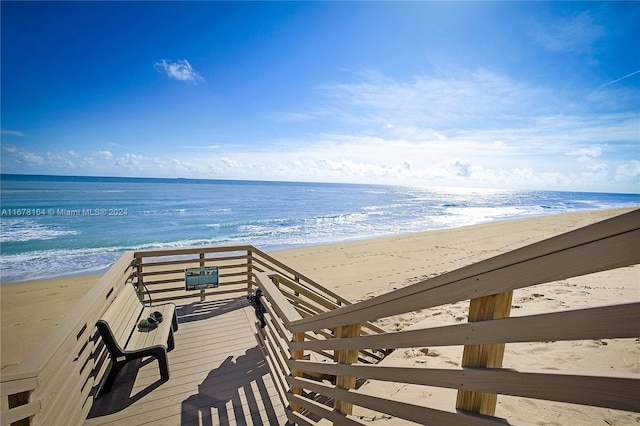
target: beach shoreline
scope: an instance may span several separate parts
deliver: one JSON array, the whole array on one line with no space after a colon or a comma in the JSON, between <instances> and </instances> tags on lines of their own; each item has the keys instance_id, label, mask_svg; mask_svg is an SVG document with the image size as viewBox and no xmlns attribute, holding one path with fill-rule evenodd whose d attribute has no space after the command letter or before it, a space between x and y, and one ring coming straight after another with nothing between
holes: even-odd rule
<instances>
[{"instance_id":1,"label":"beach shoreline","mask_svg":"<svg viewBox=\"0 0 640 426\"><path fill-rule=\"evenodd\" d=\"M216 181L173 184L161 179L142 182L121 177L106 182L83 176L60 181L50 175L40 180L3 180L3 205L16 207L6 209L2 218L3 231L2 260L0 267L0 283L46 279L64 276L102 274L127 250L171 249L180 247L249 244L268 252L440 229L448 229L476 224L578 211L631 207L640 206L640 194L620 194L547 191L521 191L498 189L410 187L369 184L359 185L340 184ZM43 206L32 213L19 207ZM260 207L256 208L246 200L258 201Z\"/></svg>"},{"instance_id":2,"label":"beach shoreline","mask_svg":"<svg viewBox=\"0 0 640 426\"><path fill-rule=\"evenodd\" d=\"M353 302L362 301L509 251L633 210L633 208L591 211L499 221L448 229L402 234L385 237L275 251L270 254L300 273ZM9 372L31 353L100 278L99 274L4 284L0 285L1 342L0 349L1 373ZM610 339L606 341L552 342L507 345L503 367L523 371L566 370L589 374L640 376L640 342L636 339ZM560 310L636 302L640 302L640 265L631 266L514 291L511 316L520 316ZM623 424L636 421L636 414L592 407L568 408L560 404L534 400L524 403L517 398L500 395L496 414L518 424L531 424L536 415L543 424L556 424L560 412L567 424ZM390 331L449 325L466 321L468 300L452 304L378 320L377 324ZM387 398L392 397L440 409L455 410L455 390L385 383L365 383L361 390ZM449 368L460 365L462 348L409 348L395 351L383 361L386 365ZM371 413L358 408L357 414L365 417Z\"/></svg>"}]
</instances>

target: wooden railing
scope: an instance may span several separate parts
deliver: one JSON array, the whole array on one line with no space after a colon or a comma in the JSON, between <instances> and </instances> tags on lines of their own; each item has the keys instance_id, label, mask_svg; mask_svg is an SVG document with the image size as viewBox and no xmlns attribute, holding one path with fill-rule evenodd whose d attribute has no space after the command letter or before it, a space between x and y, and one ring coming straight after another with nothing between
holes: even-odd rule
<instances>
[{"instance_id":1,"label":"wooden railing","mask_svg":"<svg viewBox=\"0 0 640 426\"><path fill-rule=\"evenodd\" d=\"M23 425L36 424L82 424L90 410L98 381L104 371L106 355L102 343L98 338L95 323L116 295L126 284L133 271L131 265L133 258L132 252L126 252L85 296L81 301L27 359L18 366L15 372L0 377L2 401L2 413L0 417L2 426L13 424Z\"/></svg>"},{"instance_id":2,"label":"wooden railing","mask_svg":"<svg viewBox=\"0 0 640 426\"><path fill-rule=\"evenodd\" d=\"M315 315L351 303L345 299L328 290L269 255L249 245L219 247L198 247L162 250L126 251L121 257L35 351L10 374L4 374L0 377L2 408L0 419L2 426L12 424L81 424L90 410L100 382L108 366L108 355L94 325L117 295L126 285L135 285L142 300L156 303L169 301L186 303L194 299L203 300L208 297L236 297L251 294L255 285L255 274L266 270L279 272L281 291L303 316ZM216 265L219 269L219 286L207 290L185 291L185 268ZM373 362L381 358L384 354L369 351L360 353L363 362ZM367 323L363 335L381 332L380 328Z\"/></svg>"},{"instance_id":3,"label":"wooden railing","mask_svg":"<svg viewBox=\"0 0 640 426\"><path fill-rule=\"evenodd\" d=\"M501 368L506 343L593 339L636 338L640 335L640 303L594 307L510 318L512 290L640 263L640 209L631 212L453 271L369 300L311 316L303 316L291 307L276 285L281 279L277 273L257 273L257 283L266 295L269 326L260 332L260 342L283 399L291 407L290 420L299 424L317 424L310 419L325 418L337 424L366 424L351 414L354 406L406 420L426 424L509 424L505 419L495 417L497 394L602 407L636 412L640 411L640 380L637 375L598 376L569 374L521 372ZM461 368L451 369L365 365L357 361L356 353L367 348L398 348L452 346L464 346ZM364 336L359 332L360 324L381 318L430 308L469 299L468 323ZM446 411L380 397L355 389L356 379L385 381L457 389L456 411ZM308 359L307 353L335 353L333 361ZM333 335L309 339L307 334L315 330L334 330ZM315 380L319 374L335 378L332 382Z\"/></svg>"},{"instance_id":4,"label":"wooden railing","mask_svg":"<svg viewBox=\"0 0 640 426\"><path fill-rule=\"evenodd\" d=\"M319 418L339 424L363 424L351 412L356 406L419 423L450 424L506 424L506 420L495 417L495 401L498 394L559 401L640 412L640 381L637 376L586 376L551 373L524 373L500 368L506 343L639 337L640 302L510 318L511 294L516 289L640 263L640 209L635 211L528 246L354 305L253 246L207 247L126 252L28 359L10 374L1 375L2 424L81 424L92 406L95 394L109 360L94 325L120 290L129 285L136 285L141 297L158 302L250 294L259 286L262 290L267 322L265 329L256 328L256 336L291 422L313 426ZM359 380L377 380L458 389L457 411L451 412L377 396L355 389ZM468 323L388 333L372 324L374 320L470 299ZM375 363L396 348L451 346L464 345L461 368L391 367ZM184 267L218 265L220 273L219 288L187 293L184 288Z\"/></svg>"}]
</instances>

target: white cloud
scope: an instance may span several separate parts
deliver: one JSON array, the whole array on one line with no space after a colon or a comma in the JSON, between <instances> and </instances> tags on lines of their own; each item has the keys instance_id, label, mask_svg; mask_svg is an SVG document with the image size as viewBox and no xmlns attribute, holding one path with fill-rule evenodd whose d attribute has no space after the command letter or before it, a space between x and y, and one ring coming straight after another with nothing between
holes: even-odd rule
<instances>
[{"instance_id":1,"label":"white cloud","mask_svg":"<svg viewBox=\"0 0 640 426\"><path fill-rule=\"evenodd\" d=\"M110 160L113 158L113 154L109 151L103 150L105 151L98 151L94 153L94 157L100 159L106 160Z\"/></svg>"},{"instance_id":2,"label":"white cloud","mask_svg":"<svg viewBox=\"0 0 640 426\"><path fill-rule=\"evenodd\" d=\"M182 59L175 62L170 61L166 59L160 61L155 63L154 66L158 72L164 71L169 78L196 83L203 81L205 80L197 73L186 59Z\"/></svg>"},{"instance_id":3,"label":"white cloud","mask_svg":"<svg viewBox=\"0 0 640 426\"><path fill-rule=\"evenodd\" d=\"M304 116L307 121L313 120L327 128L345 127L360 134L380 134L414 138L425 132L444 136L453 132L515 129L528 129L535 125L537 132L545 133L547 122L557 127L583 119L589 127L594 127L593 117L598 121L607 120L612 112L600 109L597 115L591 113L591 106L605 105L609 98L616 97L612 91L602 90L598 92L598 102L591 102L592 93L585 93L582 99L574 93L559 93L555 89L525 84L521 81L516 81L503 74L484 69L474 70L455 69L431 75L419 75L403 80L388 77L372 71L359 74L350 82L318 86L317 91L322 99L305 111L291 112L285 114ZM627 96L625 102L615 104L617 110L636 102L634 96ZM510 142L500 138L495 138L505 143ZM637 115L629 118L637 120ZM621 118L616 114L615 119Z\"/></svg>"},{"instance_id":4,"label":"white cloud","mask_svg":"<svg viewBox=\"0 0 640 426\"><path fill-rule=\"evenodd\" d=\"M23 132L14 130L2 129L1 129L0 133L4 135L15 136L16 136L22 137L26 135Z\"/></svg>"},{"instance_id":5,"label":"white cloud","mask_svg":"<svg viewBox=\"0 0 640 426\"><path fill-rule=\"evenodd\" d=\"M311 113L289 112L281 112L272 114L272 118L277 121L290 122L301 122L310 120L316 118L316 114Z\"/></svg>"},{"instance_id":6,"label":"white cloud","mask_svg":"<svg viewBox=\"0 0 640 426\"><path fill-rule=\"evenodd\" d=\"M453 186L536 189L601 190L634 191L640 181L640 161L633 160L621 165L611 165L600 157L578 157L574 167L561 156L557 165L554 161L534 162L519 157L485 160L481 157L465 154L465 141L447 139L446 143L453 143L459 155L454 157L437 147L442 141L417 142L404 140L385 140L381 138L336 136L332 137L326 135L322 141L287 150L274 149L271 155L267 156L246 150L226 153L222 156L204 151L202 155L164 156L150 156L128 153L108 159L95 153L81 158L74 157L68 152L37 154L14 146L4 147L3 167L13 159L24 164L28 161L39 173L56 172L60 167L73 168L75 172L89 175L98 173L123 176L186 177L274 180L326 181L364 183L380 183L429 186ZM614 175L618 186L606 186Z\"/></svg>"},{"instance_id":7,"label":"white cloud","mask_svg":"<svg viewBox=\"0 0 640 426\"><path fill-rule=\"evenodd\" d=\"M193 149L212 150L216 150L222 148L222 145L186 145L182 147L185 149Z\"/></svg>"},{"instance_id":8,"label":"white cloud","mask_svg":"<svg viewBox=\"0 0 640 426\"><path fill-rule=\"evenodd\" d=\"M113 165L117 168L119 176L140 176L163 177L203 177L207 170L207 166L206 162L189 158L185 160L171 156L148 156L140 154L127 153L114 160Z\"/></svg>"},{"instance_id":9,"label":"white cloud","mask_svg":"<svg viewBox=\"0 0 640 426\"><path fill-rule=\"evenodd\" d=\"M2 158L4 163L6 158L8 157L17 163L22 164L29 166L36 166L44 163L45 161L44 156L35 153L26 149L18 147L14 145L2 145L2 149L5 153Z\"/></svg>"},{"instance_id":10,"label":"white cloud","mask_svg":"<svg viewBox=\"0 0 640 426\"><path fill-rule=\"evenodd\" d=\"M120 167L137 167L145 163L145 157L141 155L137 154L131 154L127 153L115 160L115 166Z\"/></svg>"},{"instance_id":11,"label":"white cloud","mask_svg":"<svg viewBox=\"0 0 640 426\"><path fill-rule=\"evenodd\" d=\"M470 162L457 160L456 161L445 164L444 167L449 173L457 177L470 177L472 173L472 166Z\"/></svg>"},{"instance_id":12,"label":"white cloud","mask_svg":"<svg viewBox=\"0 0 640 426\"><path fill-rule=\"evenodd\" d=\"M528 168L520 169L517 168L512 170L512 173L514 177L518 178L519 181L521 179L528 180L532 179L535 175L534 171L532 168Z\"/></svg>"},{"instance_id":13,"label":"white cloud","mask_svg":"<svg viewBox=\"0 0 640 426\"><path fill-rule=\"evenodd\" d=\"M569 152L568 155L573 155L583 157L598 157L602 155L602 147L598 146L595 146L591 147L581 148L574 151Z\"/></svg>"},{"instance_id":14,"label":"white cloud","mask_svg":"<svg viewBox=\"0 0 640 426\"><path fill-rule=\"evenodd\" d=\"M74 167L73 156L70 152L46 152L46 164L54 164L58 167L67 167L72 168ZM44 162L40 162L41 165Z\"/></svg>"},{"instance_id":15,"label":"white cloud","mask_svg":"<svg viewBox=\"0 0 640 426\"><path fill-rule=\"evenodd\" d=\"M603 162L595 160L596 158L601 156L603 152L602 147L598 146L593 146L591 147L582 148L572 151L567 154L573 156L578 156L577 162L586 169L591 171L600 173L608 171L608 166Z\"/></svg>"},{"instance_id":16,"label":"white cloud","mask_svg":"<svg viewBox=\"0 0 640 426\"><path fill-rule=\"evenodd\" d=\"M565 53L569 52L580 53L591 53L593 49L593 45L602 37L606 34L604 27L597 23L597 18L588 9L572 17L558 20L555 22L545 22L535 26L532 33L533 39L544 48L552 52Z\"/></svg>"},{"instance_id":17,"label":"white cloud","mask_svg":"<svg viewBox=\"0 0 640 426\"><path fill-rule=\"evenodd\" d=\"M616 172L615 179L618 181L634 181L636 185L635 190L640 193L640 161L634 159L628 162L617 167Z\"/></svg>"},{"instance_id":18,"label":"white cloud","mask_svg":"<svg viewBox=\"0 0 640 426\"><path fill-rule=\"evenodd\" d=\"M364 176L363 169L381 179L411 180L435 179L442 183L448 179L459 183L516 187L598 190L617 190L612 177L621 156L637 155L638 133L638 118L628 102L610 109L598 107L597 113L590 110L591 94L585 92L583 100L575 93L561 94L546 88L529 86L501 74L484 70L458 70L441 75L422 75L403 80L390 78L376 72L362 72L354 82L326 85L318 88L324 100L321 108L311 108L303 114L314 116L317 123L335 132L308 137L287 154L296 165L310 159L323 158L325 176L332 177L340 170L345 180ZM615 96L615 92L602 90L598 96L601 101ZM408 158L412 161L408 171L403 165ZM577 157L574 161L567 161L566 155ZM277 144L271 151L278 151Z\"/></svg>"},{"instance_id":19,"label":"white cloud","mask_svg":"<svg viewBox=\"0 0 640 426\"><path fill-rule=\"evenodd\" d=\"M241 166L241 163L236 160L225 157L222 157L220 160L223 165L230 168L237 168Z\"/></svg>"}]
</instances>

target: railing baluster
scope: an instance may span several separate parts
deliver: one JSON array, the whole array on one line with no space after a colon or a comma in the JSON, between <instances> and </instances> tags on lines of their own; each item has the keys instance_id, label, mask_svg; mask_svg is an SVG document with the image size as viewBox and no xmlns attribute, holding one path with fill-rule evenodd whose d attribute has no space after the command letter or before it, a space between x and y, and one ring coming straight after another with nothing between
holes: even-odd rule
<instances>
[{"instance_id":1,"label":"railing baluster","mask_svg":"<svg viewBox=\"0 0 640 426\"><path fill-rule=\"evenodd\" d=\"M336 362L343 364L353 364L358 362L358 349L353 350L338 350L334 352L334 358ZM356 337L360 335L361 323L344 326L340 326L335 329L335 334L336 338L343 338ZM345 389L355 389L356 377L350 376L344 376L338 375L336 378L336 386ZM353 408L353 404L342 401L336 400L334 402L334 408L345 414L352 414Z\"/></svg>"},{"instance_id":2,"label":"railing baluster","mask_svg":"<svg viewBox=\"0 0 640 426\"><path fill-rule=\"evenodd\" d=\"M134 263L135 269L134 273L136 278L137 278L136 283L136 291L140 300L142 301L144 300L143 287L143 268L142 264L143 258L141 257L135 257Z\"/></svg>"},{"instance_id":3,"label":"railing baluster","mask_svg":"<svg viewBox=\"0 0 640 426\"><path fill-rule=\"evenodd\" d=\"M299 360L304 359L304 350L294 350L296 351L291 351L291 355L294 360ZM300 333L295 333L293 336L293 342L304 342L305 338L305 333L304 332ZM296 395L302 395L302 388L298 386L292 386L291 389L292 393ZM303 377L303 371L299 369L292 369L292 375L295 377ZM296 404L290 404L293 411L301 412L301 407Z\"/></svg>"},{"instance_id":4,"label":"railing baluster","mask_svg":"<svg viewBox=\"0 0 640 426\"><path fill-rule=\"evenodd\" d=\"M247 294L250 295L252 294L252 284L254 277L253 278L252 257L252 252L249 248L247 251Z\"/></svg>"},{"instance_id":5,"label":"railing baluster","mask_svg":"<svg viewBox=\"0 0 640 426\"><path fill-rule=\"evenodd\" d=\"M202 267L200 268L205 267L205 263L204 258L205 260L205 253L200 251L199 256L200 261L199 266ZM200 292L200 301L205 301L205 289L201 289Z\"/></svg>"},{"instance_id":6,"label":"railing baluster","mask_svg":"<svg viewBox=\"0 0 640 426\"><path fill-rule=\"evenodd\" d=\"M507 318L510 314L513 290L499 294L477 298L470 301L468 320L470 322ZM462 360L462 367L483 368L501 368L505 349L505 343L497 344L465 345ZM456 408L458 409L491 416L495 415L497 400L497 394L460 390L457 395Z\"/></svg>"}]
</instances>

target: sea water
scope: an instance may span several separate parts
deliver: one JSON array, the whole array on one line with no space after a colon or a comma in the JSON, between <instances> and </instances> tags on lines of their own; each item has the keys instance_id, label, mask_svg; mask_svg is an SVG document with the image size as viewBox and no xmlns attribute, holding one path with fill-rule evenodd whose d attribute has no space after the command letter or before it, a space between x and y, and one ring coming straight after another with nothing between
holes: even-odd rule
<instances>
[{"instance_id":1,"label":"sea water","mask_svg":"<svg viewBox=\"0 0 640 426\"><path fill-rule=\"evenodd\" d=\"M640 206L640 194L621 194L416 187L340 184L208 180L1 175L0 236L1 258L0 281L4 283L69 275L104 272L126 250L213 245L250 244L266 251L295 247L330 243L475 224L497 220L595 209Z\"/></svg>"}]
</instances>

